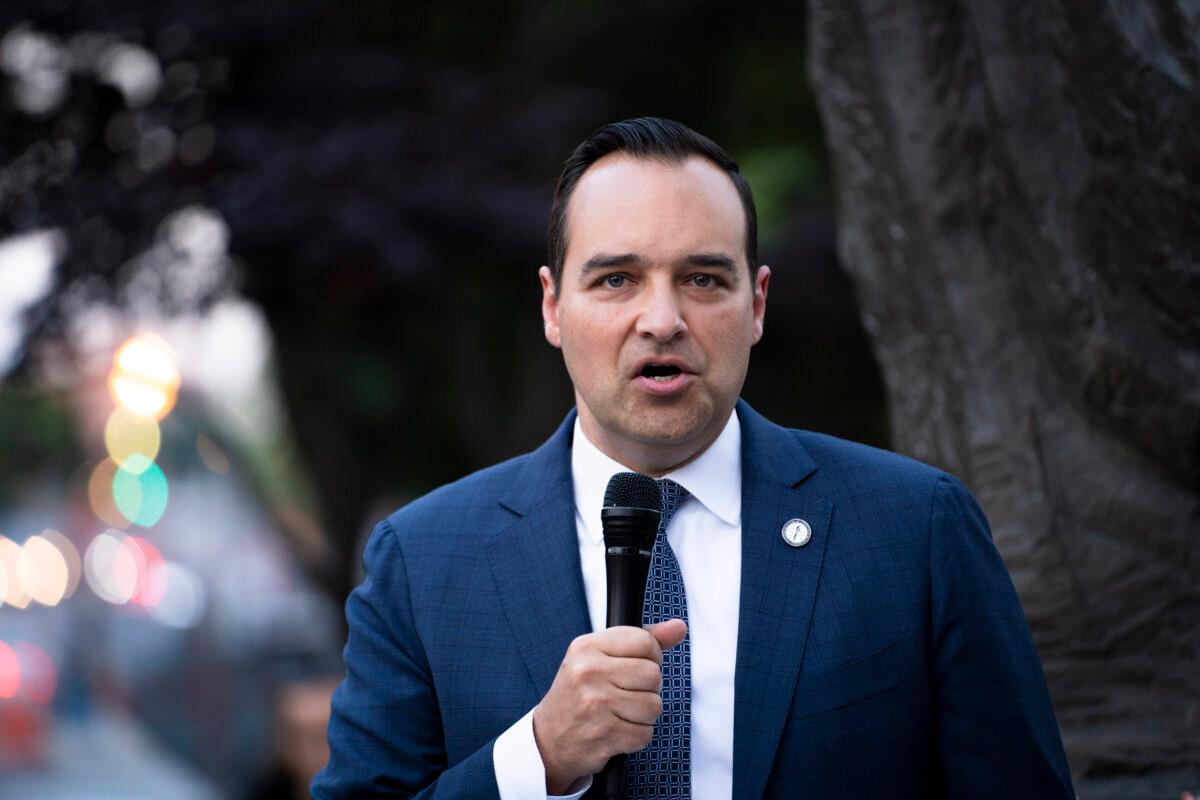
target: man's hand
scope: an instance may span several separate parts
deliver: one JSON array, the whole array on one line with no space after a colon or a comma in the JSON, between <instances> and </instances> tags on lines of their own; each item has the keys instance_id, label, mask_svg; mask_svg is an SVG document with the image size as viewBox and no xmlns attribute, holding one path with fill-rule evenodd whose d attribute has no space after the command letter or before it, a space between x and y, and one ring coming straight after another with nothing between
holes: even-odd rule
<instances>
[{"instance_id":1,"label":"man's hand","mask_svg":"<svg viewBox=\"0 0 1200 800\"><path fill-rule=\"evenodd\" d=\"M550 794L561 794L578 778L599 772L613 754L639 751L651 741L654 723L662 711L661 688L662 651L680 643L688 633L685 621L676 618L641 629L624 625L576 638L569 647L549 692L533 710L533 733L546 770L547 788Z\"/></svg>"}]
</instances>

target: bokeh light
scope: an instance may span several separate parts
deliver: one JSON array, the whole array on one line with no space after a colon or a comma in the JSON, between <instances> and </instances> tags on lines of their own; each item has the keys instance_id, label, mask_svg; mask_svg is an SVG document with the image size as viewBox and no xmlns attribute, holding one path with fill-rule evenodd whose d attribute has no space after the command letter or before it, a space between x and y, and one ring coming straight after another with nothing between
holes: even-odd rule
<instances>
[{"instance_id":1,"label":"bokeh light","mask_svg":"<svg viewBox=\"0 0 1200 800\"><path fill-rule=\"evenodd\" d=\"M180 376L169 347L162 339L152 334L145 333L132 338L119 348L114 358L114 366L110 376L110 390L115 401L133 414L161 419L174 407L180 381Z\"/></svg>"},{"instance_id":2,"label":"bokeh light","mask_svg":"<svg viewBox=\"0 0 1200 800\"><path fill-rule=\"evenodd\" d=\"M4 595L1 599L4 603L17 608L26 608L32 599L29 591L22 577L28 570L24 563L27 557L22 547L6 537L0 536L0 568L3 572Z\"/></svg>"},{"instance_id":3,"label":"bokeh light","mask_svg":"<svg viewBox=\"0 0 1200 800\"><path fill-rule=\"evenodd\" d=\"M160 468L141 455L132 455L115 473L112 485L112 495L117 508L122 515L140 527L151 527L159 521L166 509L169 492L167 479Z\"/></svg>"},{"instance_id":4,"label":"bokeh light","mask_svg":"<svg viewBox=\"0 0 1200 800\"><path fill-rule=\"evenodd\" d=\"M20 666L18 657L15 651L4 642L0 640L0 698L10 699L15 697L20 687Z\"/></svg>"},{"instance_id":5,"label":"bokeh light","mask_svg":"<svg viewBox=\"0 0 1200 800\"><path fill-rule=\"evenodd\" d=\"M101 520L113 528L124 529L130 525L130 519L125 516L116 505L113 492L114 482L119 465L110 458L99 463L93 471L88 482L88 497L93 513Z\"/></svg>"},{"instance_id":6,"label":"bokeh light","mask_svg":"<svg viewBox=\"0 0 1200 800\"><path fill-rule=\"evenodd\" d=\"M48 653L36 645L28 642L15 642L12 648L18 663L20 693L31 701L38 704L49 704L53 699L57 686L57 668Z\"/></svg>"},{"instance_id":7,"label":"bokeh light","mask_svg":"<svg viewBox=\"0 0 1200 800\"><path fill-rule=\"evenodd\" d=\"M19 566L21 582L33 601L48 606L56 606L66 594L69 582L69 568L65 556L55 545L41 536L31 536L22 547L22 558Z\"/></svg>"},{"instance_id":8,"label":"bokeh light","mask_svg":"<svg viewBox=\"0 0 1200 800\"><path fill-rule=\"evenodd\" d=\"M136 466L152 463L160 449L161 435L157 421L152 417L135 414L124 407L118 407L108 419L104 434L105 442L109 455L116 464L127 470L136 471ZM133 456L141 456L140 460Z\"/></svg>"},{"instance_id":9,"label":"bokeh light","mask_svg":"<svg viewBox=\"0 0 1200 800\"><path fill-rule=\"evenodd\" d=\"M74 593L81 577L81 560L78 551L73 542L60 532L53 529L46 529L39 536L54 546L62 556L67 568L67 582L63 595L64 599L71 597Z\"/></svg>"},{"instance_id":10,"label":"bokeh light","mask_svg":"<svg viewBox=\"0 0 1200 800\"><path fill-rule=\"evenodd\" d=\"M207 600L203 584L197 575L184 565L169 561L162 561L153 568L147 580L160 595L158 601L147 608L148 614L166 626L180 629L194 627L202 618L206 608Z\"/></svg>"},{"instance_id":11,"label":"bokeh light","mask_svg":"<svg viewBox=\"0 0 1200 800\"><path fill-rule=\"evenodd\" d=\"M153 606L161 600L165 587L161 581L152 580L156 573L158 566L164 562L162 555L156 546L144 538L135 536L126 536L125 541L126 547L136 548L141 556L138 560L141 576L138 582L138 589L130 600L136 604L146 607Z\"/></svg>"},{"instance_id":12,"label":"bokeh light","mask_svg":"<svg viewBox=\"0 0 1200 800\"><path fill-rule=\"evenodd\" d=\"M139 547L128 547L124 541L128 538L119 531L111 529L96 536L88 547L84 557L84 576L89 586L96 595L107 602L119 605L126 604L137 593L143 575L144 558Z\"/></svg>"}]
</instances>

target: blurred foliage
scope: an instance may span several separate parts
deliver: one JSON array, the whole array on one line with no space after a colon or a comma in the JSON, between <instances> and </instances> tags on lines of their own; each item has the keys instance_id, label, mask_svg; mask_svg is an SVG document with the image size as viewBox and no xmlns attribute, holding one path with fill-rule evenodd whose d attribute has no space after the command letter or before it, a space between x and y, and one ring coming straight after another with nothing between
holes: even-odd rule
<instances>
[{"instance_id":1,"label":"blurred foliage","mask_svg":"<svg viewBox=\"0 0 1200 800\"><path fill-rule=\"evenodd\" d=\"M748 156L742 158L739 167L753 188L759 221L760 246L769 248L775 241L786 236L795 210L819 201L829 202L828 195L815 187L825 188L824 162L820 160L809 150L797 145L785 145L776 147L762 147L750 150Z\"/></svg>"},{"instance_id":2,"label":"blurred foliage","mask_svg":"<svg viewBox=\"0 0 1200 800\"><path fill-rule=\"evenodd\" d=\"M510 40L513 26L519 22L519 15L514 12L514 4L508 0L422 0L400 4L386 0L354 0L346 4L352 19L355 39L365 44L401 48L420 55L462 64L485 65L502 55L500 51ZM585 7L585 3L563 3L564 7Z\"/></svg>"},{"instance_id":3,"label":"blurred foliage","mask_svg":"<svg viewBox=\"0 0 1200 800\"><path fill-rule=\"evenodd\" d=\"M51 296L31 313L27 343L67 338L77 309L98 304L183 310L205 307L236 291L261 307L274 339L274 367L290 426L338 556L323 564L331 591L344 592L354 569L356 543L370 512L539 444L571 405L573 395L559 356L541 337L536 269L544 259L545 224L560 163L582 138L604 122L645 114L679 118L723 144L743 166L759 197L763 259L774 268L766 339L756 350L744 396L773 419L881 444L887 439L881 386L853 301L853 289L836 264L828 169L815 104L805 82L803 5L779 2L739 6L713 0L684 0L647 4L349 0L256 4L140 0L116 5L89 0L59 0L0 8L0 36L17 28L45 33L75 53L80 34L98 34L149 53L162 74L161 88L138 104L103 76L103 58L71 67L69 91L54 109L31 115L8 102L0 112L0 171L36 151L43 154L18 193L0 193L0 231L61 226L71 242ZM166 214L193 205L218 212L227 227L234 271L142 257L162 250Z\"/></svg>"},{"instance_id":4,"label":"blurred foliage","mask_svg":"<svg viewBox=\"0 0 1200 800\"><path fill-rule=\"evenodd\" d=\"M64 394L26 386L14 386L10 384L0 394L0 507L10 507L17 499L18 490L29 480L47 478L64 486L82 461L73 410Z\"/></svg>"}]
</instances>

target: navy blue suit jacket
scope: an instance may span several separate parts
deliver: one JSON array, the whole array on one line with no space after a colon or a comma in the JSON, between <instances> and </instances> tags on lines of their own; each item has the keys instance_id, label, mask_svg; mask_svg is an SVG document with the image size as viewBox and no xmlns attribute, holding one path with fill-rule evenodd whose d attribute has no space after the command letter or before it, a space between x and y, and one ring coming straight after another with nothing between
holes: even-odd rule
<instances>
[{"instance_id":1,"label":"navy blue suit jacket","mask_svg":"<svg viewBox=\"0 0 1200 800\"><path fill-rule=\"evenodd\" d=\"M734 798L828 799L833 798L1070 798L1072 789L1057 725L1025 617L980 509L956 478L900 456L818 434L777 427L739 401L742 442L742 572L735 682ZM434 798L497 798L492 757L494 740L545 696L571 639L590 631L579 561L570 462L573 412L541 449L449 484L395 512L377 527L364 550L366 577L347 602L346 678L335 693L329 730L330 760L311 787L317 800L390 796ZM798 549L784 542L780 530L793 517L808 521L813 538Z\"/></svg>"}]
</instances>

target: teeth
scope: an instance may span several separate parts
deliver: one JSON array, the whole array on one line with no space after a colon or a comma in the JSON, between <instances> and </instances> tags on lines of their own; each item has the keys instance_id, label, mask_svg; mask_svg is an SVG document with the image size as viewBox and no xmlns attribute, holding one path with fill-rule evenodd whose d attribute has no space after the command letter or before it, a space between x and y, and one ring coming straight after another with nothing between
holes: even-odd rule
<instances>
[{"instance_id":1,"label":"teeth","mask_svg":"<svg viewBox=\"0 0 1200 800\"><path fill-rule=\"evenodd\" d=\"M676 375L663 375L661 376L654 376L653 379L657 382L667 382L673 379Z\"/></svg>"}]
</instances>

